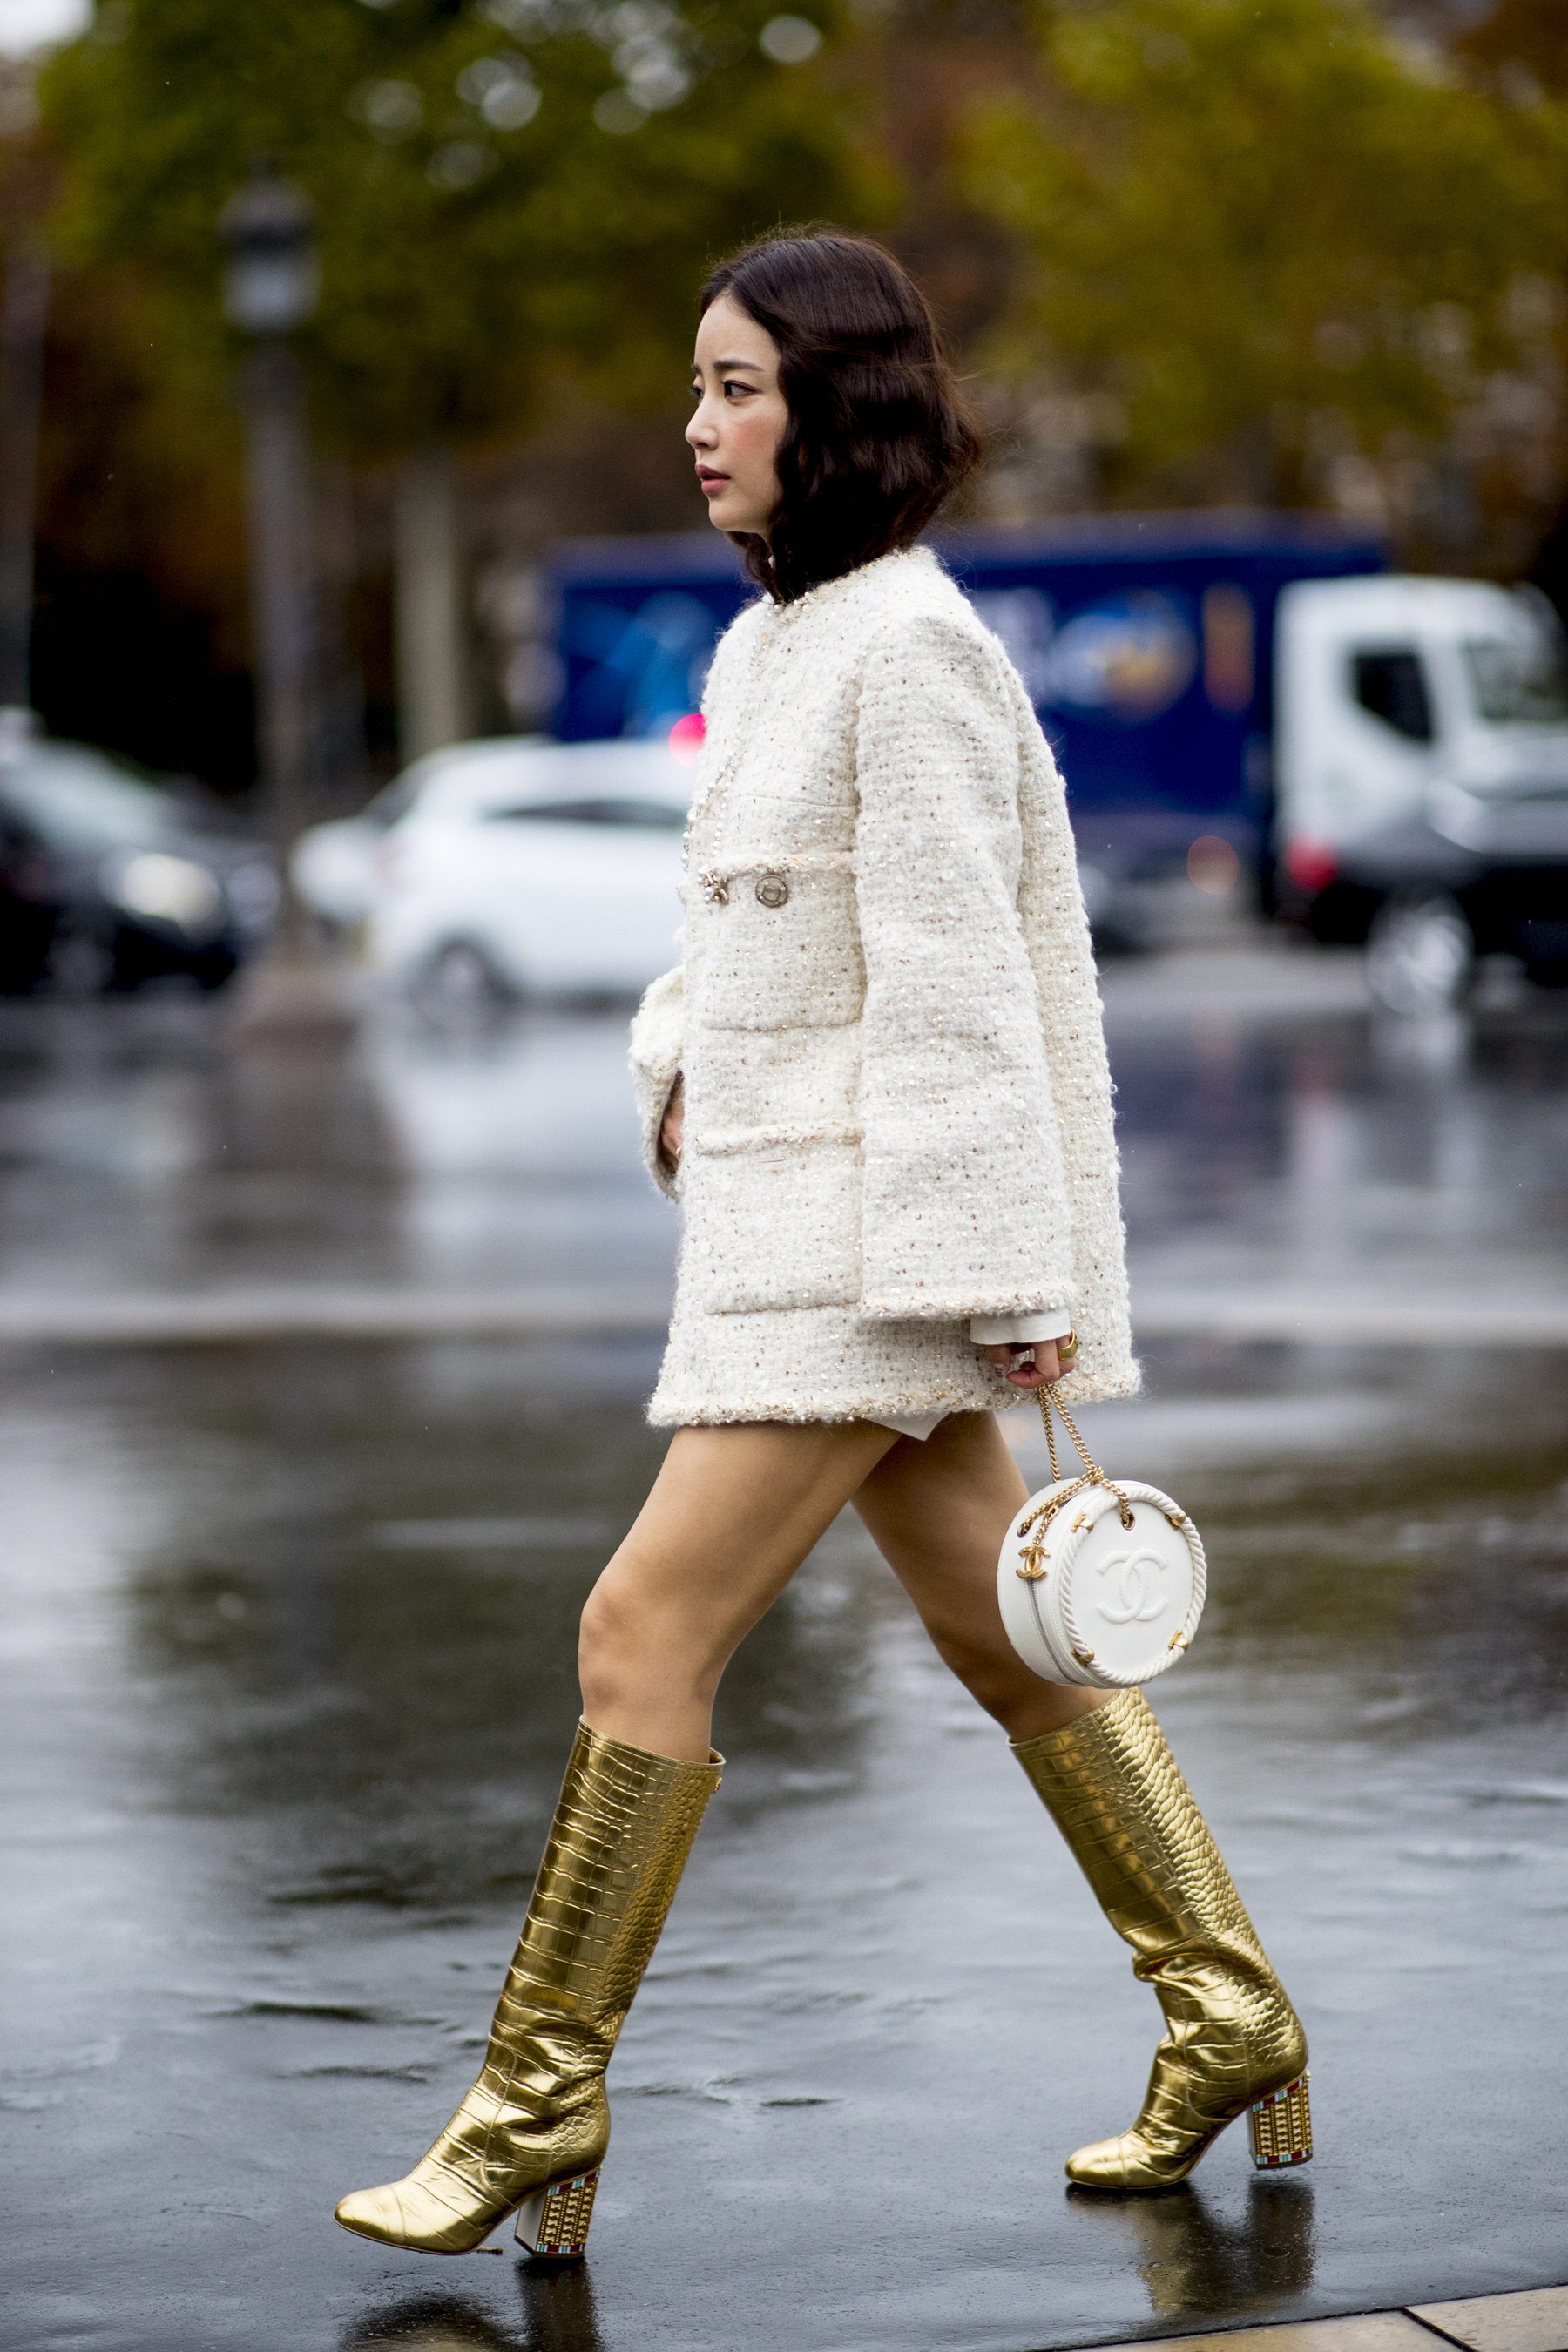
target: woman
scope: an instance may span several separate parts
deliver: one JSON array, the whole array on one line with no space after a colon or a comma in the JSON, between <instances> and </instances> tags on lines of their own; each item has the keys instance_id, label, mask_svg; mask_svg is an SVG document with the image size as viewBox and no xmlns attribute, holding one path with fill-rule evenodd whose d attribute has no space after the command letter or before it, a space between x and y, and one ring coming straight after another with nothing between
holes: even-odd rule
<instances>
[{"instance_id":1,"label":"woman","mask_svg":"<svg viewBox=\"0 0 1568 2352\"><path fill-rule=\"evenodd\" d=\"M720 268L703 290L689 438L712 522L737 541L761 590L716 652L688 846L684 964L649 989L631 1046L650 1169L686 1213L675 1317L650 1418L676 1433L647 1504L584 1608L580 1660L584 1717L479 2080L406 2179L343 2199L337 2218L366 2237L435 2252L470 2252L515 2208L520 2240L536 2252L579 2252L610 2126L602 2077L719 1775L710 1714L724 1664L847 1502L856 1507L948 1664L1001 1725L1166 2017L1144 2105L1131 2130L1073 2154L1068 2175L1087 2187L1154 2189L1183 2179L1225 2124L1302 2075L1303 2034L1141 1694L1060 1687L1039 1681L1010 1649L994 1597L997 1550L1026 1491L991 1410L1058 1378L1067 1398L1134 1392L1110 1096L1092 962L1059 780L1016 672L918 537L976 456L924 300L891 257L864 239L807 231L763 241Z\"/></svg>"}]
</instances>

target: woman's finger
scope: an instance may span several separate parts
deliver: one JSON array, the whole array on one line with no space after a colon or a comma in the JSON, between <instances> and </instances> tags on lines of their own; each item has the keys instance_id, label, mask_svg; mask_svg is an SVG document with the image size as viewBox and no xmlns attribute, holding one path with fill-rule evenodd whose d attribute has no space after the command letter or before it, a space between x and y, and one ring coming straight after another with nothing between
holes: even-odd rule
<instances>
[{"instance_id":1,"label":"woman's finger","mask_svg":"<svg viewBox=\"0 0 1568 2352\"><path fill-rule=\"evenodd\" d=\"M988 1346L984 1351L992 1368L1011 1385L1031 1391L1058 1381L1063 1374L1055 1340Z\"/></svg>"},{"instance_id":2,"label":"woman's finger","mask_svg":"<svg viewBox=\"0 0 1568 2352\"><path fill-rule=\"evenodd\" d=\"M671 1088L660 1127L658 1147L660 1156L673 1167L680 1160L683 1142L684 1108L683 1073L678 1073Z\"/></svg>"}]
</instances>

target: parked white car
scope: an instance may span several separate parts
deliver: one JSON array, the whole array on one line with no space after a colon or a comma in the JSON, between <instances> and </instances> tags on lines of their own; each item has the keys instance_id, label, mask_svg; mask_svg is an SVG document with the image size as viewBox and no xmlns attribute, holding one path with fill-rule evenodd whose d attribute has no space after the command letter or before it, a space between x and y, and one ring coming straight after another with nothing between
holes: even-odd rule
<instances>
[{"instance_id":1,"label":"parked white car","mask_svg":"<svg viewBox=\"0 0 1568 2352\"><path fill-rule=\"evenodd\" d=\"M505 739L453 747L415 764L357 819L316 828L300 839L292 867L306 903L338 924L363 924L372 971L440 1008L533 994L636 992L674 961L681 845L692 774L662 740L617 740L564 745L534 739Z\"/></svg>"},{"instance_id":2,"label":"parked white car","mask_svg":"<svg viewBox=\"0 0 1568 2352\"><path fill-rule=\"evenodd\" d=\"M542 736L469 741L444 748L409 765L354 817L321 824L305 831L295 844L289 868L295 889L312 911L335 927L350 930L369 920L377 897L379 851L390 828L418 807L425 815L442 806L467 807L497 783L503 791L528 769L518 766L518 754L554 746Z\"/></svg>"}]
</instances>

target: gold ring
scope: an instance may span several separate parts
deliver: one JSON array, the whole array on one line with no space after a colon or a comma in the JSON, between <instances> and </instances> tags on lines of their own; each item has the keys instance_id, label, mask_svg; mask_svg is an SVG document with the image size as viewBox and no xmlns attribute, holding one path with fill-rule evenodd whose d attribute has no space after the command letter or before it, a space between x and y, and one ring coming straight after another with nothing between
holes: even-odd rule
<instances>
[{"instance_id":1,"label":"gold ring","mask_svg":"<svg viewBox=\"0 0 1568 2352\"><path fill-rule=\"evenodd\" d=\"M1067 1363L1076 1357L1079 1344L1076 1330L1070 1330L1068 1334L1055 1341L1059 1363Z\"/></svg>"}]
</instances>

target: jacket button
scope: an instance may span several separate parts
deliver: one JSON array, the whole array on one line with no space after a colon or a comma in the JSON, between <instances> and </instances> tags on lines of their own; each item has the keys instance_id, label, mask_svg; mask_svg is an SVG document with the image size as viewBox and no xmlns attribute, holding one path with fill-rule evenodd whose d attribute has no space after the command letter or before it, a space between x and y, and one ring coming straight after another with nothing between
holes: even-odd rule
<instances>
[{"instance_id":1,"label":"jacket button","mask_svg":"<svg viewBox=\"0 0 1568 2352\"><path fill-rule=\"evenodd\" d=\"M763 875L756 885L755 896L759 903L770 909L777 909L787 903L790 896L787 883L783 876L775 873Z\"/></svg>"}]
</instances>

